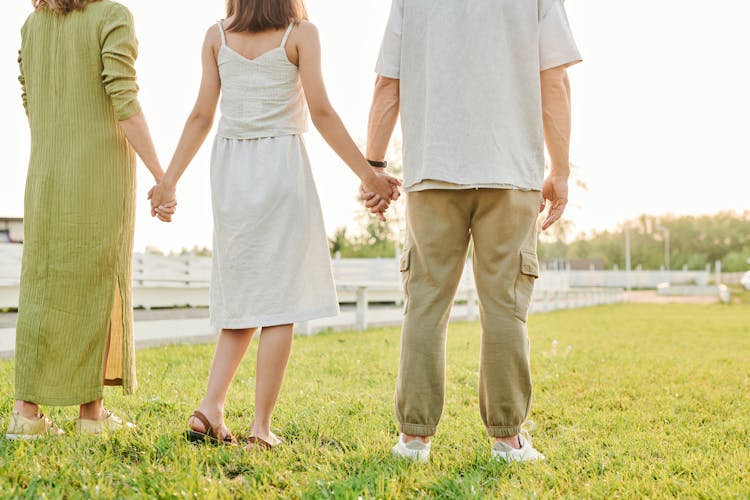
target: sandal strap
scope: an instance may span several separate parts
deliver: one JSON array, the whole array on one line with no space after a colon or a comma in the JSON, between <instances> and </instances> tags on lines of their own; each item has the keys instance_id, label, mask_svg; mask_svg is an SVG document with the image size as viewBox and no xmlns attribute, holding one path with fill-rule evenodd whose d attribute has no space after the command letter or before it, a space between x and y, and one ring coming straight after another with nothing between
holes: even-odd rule
<instances>
[{"instance_id":1,"label":"sandal strap","mask_svg":"<svg viewBox=\"0 0 750 500\"><path fill-rule=\"evenodd\" d=\"M207 417L200 411L197 410L191 415L200 421L204 426L206 435L214 439L218 439L218 437L213 426L209 421Z\"/></svg>"}]
</instances>

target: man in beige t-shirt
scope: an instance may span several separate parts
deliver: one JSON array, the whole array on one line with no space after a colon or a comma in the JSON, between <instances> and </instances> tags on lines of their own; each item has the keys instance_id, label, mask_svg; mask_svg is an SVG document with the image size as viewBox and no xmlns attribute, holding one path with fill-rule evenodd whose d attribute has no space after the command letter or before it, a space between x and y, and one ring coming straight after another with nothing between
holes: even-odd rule
<instances>
[{"instance_id":1,"label":"man in beige t-shirt","mask_svg":"<svg viewBox=\"0 0 750 500\"><path fill-rule=\"evenodd\" d=\"M407 232L401 267L406 302L395 410L402 437L393 449L394 454L425 461L443 409L447 322L471 242L482 329L479 386L480 411L489 435L493 438L492 457L504 461L544 459L521 429L528 415L531 401L527 315L539 268L536 254L538 213L551 205L541 227L545 230L561 217L567 202L569 169L570 91L566 68L582 60L573 39L562 0L474 0L466 3L449 0L394 0L376 69L378 76L370 118L367 156L374 168L381 168L400 110L403 133L404 186L406 193ZM389 203L369 193L361 193L369 209L382 217ZM544 180L544 142L551 158L551 174Z\"/></svg>"}]
</instances>

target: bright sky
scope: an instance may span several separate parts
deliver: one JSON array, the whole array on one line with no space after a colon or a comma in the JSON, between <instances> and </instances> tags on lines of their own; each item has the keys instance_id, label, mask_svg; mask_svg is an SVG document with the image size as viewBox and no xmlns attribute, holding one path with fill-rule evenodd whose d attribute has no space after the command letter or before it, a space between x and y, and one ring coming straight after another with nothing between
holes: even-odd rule
<instances>
[{"instance_id":1,"label":"bright sky","mask_svg":"<svg viewBox=\"0 0 750 500\"><path fill-rule=\"evenodd\" d=\"M590 190L574 192L568 215L579 231L611 228L626 219L644 213L693 214L745 209L750 206L748 162L745 151L750 113L750 71L745 63L750 34L745 25L750 15L750 3L745 0L717 0L709 3L697 0L568 0L565 4L585 62L570 70L574 96L574 129L572 159ZM141 50L138 66L142 103L166 169L196 95L200 76L199 56L203 35L213 21L223 16L224 0L183 0L176 2L145 0L120 0L134 12ZM322 36L325 75L332 101L355 139L363 142L374 77L373 69L390 5L389 0L306 0L312 21L318 25ZM29 1L7 1L0 19L0 139L0 216L20 216L23 212L23 194L29 147L28 129L21 105L16 63L20 27L31 9ZM151 244L166 250L195 245L210 246L212 225L209 183L210 138L186 173L179 188L180 211L173 225L162 225L149 217L145 196L152 183L144 166L139 169L139 207L135 241L137 251ZM357 180L327 147L316 132L310 131L307 140L329 235L337 226L353 224Z\"/></svg>"}]
</instances>

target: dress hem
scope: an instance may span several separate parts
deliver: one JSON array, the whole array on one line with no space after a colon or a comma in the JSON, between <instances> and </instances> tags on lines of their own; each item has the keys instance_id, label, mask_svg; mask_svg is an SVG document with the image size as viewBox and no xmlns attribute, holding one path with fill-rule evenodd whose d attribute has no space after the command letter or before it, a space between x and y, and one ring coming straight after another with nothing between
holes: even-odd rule
<instances>
[{"instance_id":1,"label":"dress hem","mask_svg":"<svg viewBox=\"0 0 750 500\"><path fill-rule=\"evenodd\" d=\"M60 407L65 406L76 406L85 404L102 399L103 399L103 389L99 389L94 391L81 393L82 395L74 397L50 397L35 395L28 393L21 393L19 392L14 395L15 400L19 400L45 406L56 406Z\"/></svg>"},{"instance_id":2,"label":"dress hem","mask_svg":"<svg viewBox=\"0 0 750 500\"><path fill-rule=\"evenodd\" d=\"M260 316L228 320L217 320L211 319L211 325L215 330L226 329L237 329L258 328L290 324L322 318L336 316L341 313L338 306L337 306L292 315Z\"/></svg>"}]
</instances>

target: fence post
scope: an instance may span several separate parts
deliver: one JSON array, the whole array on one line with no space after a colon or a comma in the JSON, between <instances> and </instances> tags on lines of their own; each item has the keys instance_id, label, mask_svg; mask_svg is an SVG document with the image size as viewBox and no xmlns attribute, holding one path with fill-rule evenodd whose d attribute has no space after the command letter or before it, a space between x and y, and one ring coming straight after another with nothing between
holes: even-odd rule
<instances>
[{"instance_id":1,"label":"fence post","mask_svg":"<svg viewBox=\"0 0 750 500\"><path fill-rule=\"evenodd\" d=\"M477 320L478 316L478 298L477 293L475 288L469 288L467 295L467 321L473 321Z\"/></svg>"},{"instance_id":2,"label":"fence post","mask_svg":"<svg viewBox=\"0 0 750 500\"><path fill-rule=\"evenodd\" d=\"M297 324L297 331L306 336L311 336L312 334L312 327L310 321L304 321Z\"/></svg>"},{"instance_id":3,"label":"fence post","mask_svg":"<svg viewBox=\"0 0 750 500\"><path fill-rule=\"evenodd\" d=\"M366 286L361 286L357 288L356 297L357 302L356 309L356 326L359 331L363 331L367 329L368 325L368 291Z\"/></svg>"}]
</instances>

